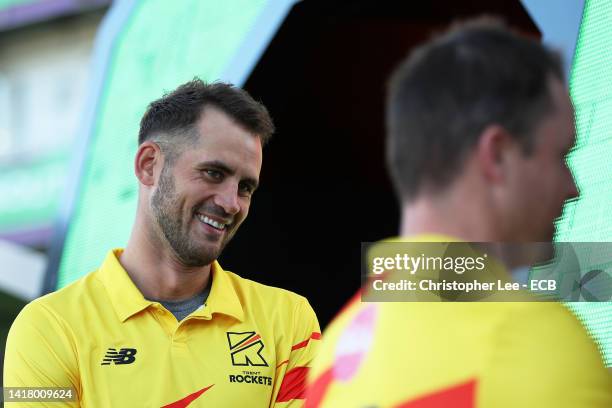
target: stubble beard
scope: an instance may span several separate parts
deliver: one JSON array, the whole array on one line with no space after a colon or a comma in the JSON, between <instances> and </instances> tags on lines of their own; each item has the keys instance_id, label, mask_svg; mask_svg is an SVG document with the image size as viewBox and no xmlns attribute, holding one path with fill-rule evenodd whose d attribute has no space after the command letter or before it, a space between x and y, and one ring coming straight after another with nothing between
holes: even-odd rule
<instances>
[{"instance_id":1,"label":"stubble beard","mask_svg":"<svg viewBox=\"0 0 612 408\"><path fill-rule=\"evenodd\" d=\"M202 245L198 246L193 244L193 242L189 235L189 225L191 218L185 226L178 197L175 190L175 184L173 175L171 173L171 166L165 164L160 175L158 188L154 193L151 200L151 206L154 218L164 238L160 238L168 243L180 263L187 267L202 267L210 264L217 259L225 245L226 241L222 242L218 249L209 247Z\"/></svg>"}]
</instances>

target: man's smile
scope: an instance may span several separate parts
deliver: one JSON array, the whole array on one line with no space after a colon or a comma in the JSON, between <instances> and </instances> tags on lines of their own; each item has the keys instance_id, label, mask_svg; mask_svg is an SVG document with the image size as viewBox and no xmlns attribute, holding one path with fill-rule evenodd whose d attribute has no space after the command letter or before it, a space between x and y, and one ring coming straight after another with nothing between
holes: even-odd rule
<instances>
[{"instance_id":1,"label":"man's smile","mask_svg":"<svg viewBox=\"0 0 612 408\"><path fill-rule=\"evenodd\" d=\"M226 229L232 223L230 222L225 222L220 220L216 220L209 216L203 214L197 213L196 212L196 216L199 220L201 222L212 227L217 230L222 231Z\"/></svg>"}]
</instances>

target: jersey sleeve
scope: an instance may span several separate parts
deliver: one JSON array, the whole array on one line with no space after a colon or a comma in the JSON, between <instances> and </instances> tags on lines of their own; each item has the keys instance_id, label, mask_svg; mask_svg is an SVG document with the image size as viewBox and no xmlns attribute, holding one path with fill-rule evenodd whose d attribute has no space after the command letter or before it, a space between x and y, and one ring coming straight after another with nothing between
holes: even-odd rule
<instances>
[{"instance_id":1,"label":"jersey sleeve","mask_svg":"<svg viewBox=\"0 0 612 408\"><path fill-rule=\"evenodd\" d=\"M24 308L13 323L8 335L5 352L4 371L4 387L53 387L72 388L75 395L75 401L45 402L40 401L30 402L11 402L9 406L17 408L41 408L45 407L64 408L73 408L81 406L78 401L79 385L76 353L68 332L68 327L54 313L35 300Z\"/></svg>"},{"instance_id":2,"label":"jersey sleeve","mask_svg":"<svg viewBox=\"0 0 612 408\"><path fill-rule=\"evenodd\" d=\"M509 408L514 407L563 408L597 408L612 407L612 377L604 365L598 347L575 316L565 306L548 304L538 313L532 309L529 314L518 311L503 322L496 333L495 346L490 357L487 368L478 387L479 400L483 407Z\"/></svg>"},{"instance_id":3,"label":"jersey sleeve","mask_svg":"<svg viewBox=\"0 0 612 408\"><path fill-rule=\"evenodd\" d=\"M304 404L306 381L312 363L318 353L321 337L321 333L318 321L314 311L306 299L302 298L294 311L294 330L291 336L292 340L290 345L289 358L277 364L277 375L280 383L273 406L275 408L291 408L302 407Z\"/></svg>"}]
</instances>

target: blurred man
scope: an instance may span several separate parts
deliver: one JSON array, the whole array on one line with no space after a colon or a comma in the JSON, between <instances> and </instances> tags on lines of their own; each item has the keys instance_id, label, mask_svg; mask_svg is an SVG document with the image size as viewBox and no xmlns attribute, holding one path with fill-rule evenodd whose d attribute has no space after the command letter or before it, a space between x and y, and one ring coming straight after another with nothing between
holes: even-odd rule
<instances>
[{"instance_id":1,"label":"blurred man","mask_svg":"<svg viewBox=\"0 0 612 408\"><path fill-rule=\"evenodd\" d=\"M553 220L560 215L565 200L577 197L577 190L565 159L574 142L573 110L564 81L559 57L535 41L515 35L496 22L479 20L459 27L415 50L396 70L389 84L387 105L388 165L401 203L401 241L452 241L529 242L553 240ZM423 408L612 407L612 384L597 347L576 318L562 304L529 302L427 303L410 302L364 303L357 296L338 316L325 333L325 343L309 379L307 407L386 407Z\"/></svg>"},{"instance_id":2,"label":"blurred man","mask_svg":"<svg viewBox=\"0 0 612 408\"><path fill-rule=\"evenodd\" d=\"M206 84L195 79L151 104L142 119L134 169L139 182L139 197L134 228L125 250L111 250L100 268L66 288L28 304L14 322L6 345L5 387L73 387L77 400L51 406L92 407L281 407L303 405L304 380L321 335L315 314L306 299L291 292L259 284L223 270L216 260L247 216L253 194L257 187L262 163L262 148L275 129L266 108L252 99L245 91L223 83Z\"/></svg>"}]
</instances>

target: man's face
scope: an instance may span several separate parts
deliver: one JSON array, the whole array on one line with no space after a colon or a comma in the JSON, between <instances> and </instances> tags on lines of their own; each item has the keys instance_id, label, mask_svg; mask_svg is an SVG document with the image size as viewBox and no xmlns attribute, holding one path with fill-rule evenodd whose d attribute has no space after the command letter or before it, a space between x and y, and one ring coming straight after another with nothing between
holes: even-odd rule
<instances>
[{"instance_id":1,"label":"man's face","mask_svg":"<svg viewBox=\"0 0 612 408\"><path fill-rule=\"evenodd\" d=\"M159 177L156 189L151 198L151 205L153 216L165 238L183 265L194 267L208 265L217 258L247 216L250 204L251 196L257 186L262 163L262 150L260 139L235 123L224 112L212 107L207 107L196 126L200 141L193 147L189 147L177 157L173 166L165 165Z\"/></svg>"},{"instance_id":2,"label":"man's face","mask_svg":"<svg viewBox=\"0 0 612 408\"><path fill-rule=\"evenodd\" d=\"M575 141L574 114L567 90L560 81L551 79L550 89L553 108L536 126L533 133L533 148L530 154L523 154L517 142L516 150L509 158L508 194L506 198L506 227L510 240L524 242L541 242L552 241L554 234L554 220L561 215L564 202L568 199L577 197L578 193L573 177L566 163L566 155L573 146Z\"/></svg>"}]
</instances>

